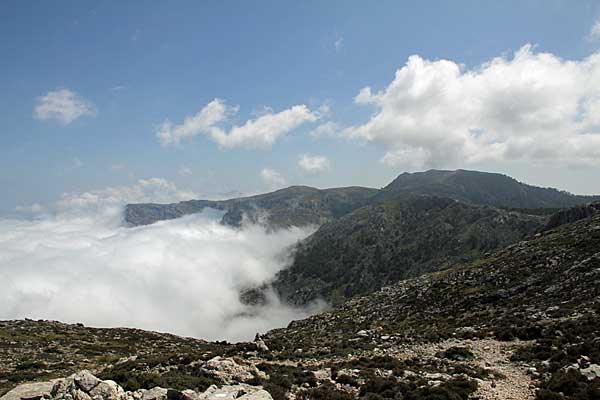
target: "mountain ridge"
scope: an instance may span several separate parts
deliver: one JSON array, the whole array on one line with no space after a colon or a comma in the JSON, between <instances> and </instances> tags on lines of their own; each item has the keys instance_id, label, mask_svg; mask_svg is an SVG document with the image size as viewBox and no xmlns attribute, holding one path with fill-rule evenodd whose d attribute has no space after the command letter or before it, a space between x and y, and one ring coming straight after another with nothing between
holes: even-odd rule
<instances>
[{"instance_id":1,"label":"mountain ridge","mask_svg":"<svg viewBox=\"0 0 600 400\"><path fill-rule=\"evenodd\" d=\"M481 204L505 208L562 208L600 200L600 196L592 196L576 195L553 188L543 188L522 183L506 175L486 172L463 170L437 170L401 174L382 189L378 189L355 186L339 188L319 189L307 186L292 186L272 192L246 197L223 200L191 200L168 204L127 204L124 213L124 221L131 226L144 225L185 215L200 212L207 207L215 208L226 212L221 222L233 226L240 226L245 215L252 222L259 222L261 216L267 215L267 225L273 229L289 227L293 224L308 225L319 225L337 218L365 205L374 204L389 200L403 193L423 194L449 198L474 204ZM287 210L281 207L282 202L288 206Z\"/></svg>"}]
</instances>

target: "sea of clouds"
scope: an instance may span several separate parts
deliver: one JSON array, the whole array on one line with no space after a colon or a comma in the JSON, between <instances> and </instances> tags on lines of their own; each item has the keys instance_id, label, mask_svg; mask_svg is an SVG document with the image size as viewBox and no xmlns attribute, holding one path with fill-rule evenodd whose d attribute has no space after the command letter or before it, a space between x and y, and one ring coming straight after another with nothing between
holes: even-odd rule
<instances>
[{"instance_id":1,"label":"sea of clouds","mask_svg":"<svg viewBox=\"0 0 600 400\"><path fill-rule=\"evenodd\" d=\"M290 246L309 235L315 229L293 228L269 233L260 225L248 225L237 229L219 224L221 213L210 209L202 213L140 227L125 227L122 221L122 208L128 202L157 202L176 201L195 197L193 193L179 191L174 185L161 179L139 180L131 186L81 193L64 194L60 201L50 207L37 204L18 208L21 215L0 218L0 319L15 319L19 318L50 319L102 327L123 326L162 331L214 340L251 340L256 333L287 325L291 320L303 318L317 311L322 305L299 309L282 304L273 293L268 295L266 304L259 306L244 305L239 298L240 290L267 282L290 262Z\"/></svg>"}]
</instances>

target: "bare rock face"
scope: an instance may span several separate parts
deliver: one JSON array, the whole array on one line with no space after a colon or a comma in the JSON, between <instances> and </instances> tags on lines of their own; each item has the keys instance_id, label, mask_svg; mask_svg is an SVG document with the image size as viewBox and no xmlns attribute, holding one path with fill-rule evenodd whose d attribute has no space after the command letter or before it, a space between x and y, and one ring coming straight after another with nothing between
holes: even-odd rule
<instances>
[{"instance_id":1,"label":"bare rock face","mask_svg":"<svg viewBox=\"0 0 600 400\"><path fill-rule=\"evenodd\" d=\"M51 397L52 388L53 388L55 382L39 382L37 383L29 383L20 385L13 389L0 398L0 400L38 400L44 398L46 399Z\"/></svg>"}]
</instances>

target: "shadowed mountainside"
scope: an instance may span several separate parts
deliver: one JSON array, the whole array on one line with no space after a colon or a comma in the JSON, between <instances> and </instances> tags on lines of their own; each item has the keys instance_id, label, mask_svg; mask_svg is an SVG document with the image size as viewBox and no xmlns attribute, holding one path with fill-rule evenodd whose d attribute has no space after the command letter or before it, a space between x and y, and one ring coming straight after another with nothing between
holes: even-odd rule
<instances>
[{"instance_id":1,"label":"shadowed mountainside","mask_svg":"<svg viewBox=\"0 0 600 400\"><path fill-rule=\"evenodd\" d=\"M527 237L545 224L547 217L527 214L484 206L472 205L445 198L404 194L393 200L361 208L343 217L327 223L296 247L294 260L290 267L278 273L272 285L285 301L300 305L305 304L317 298L322 298L335 304L355 295L368 293L400 280L443 269L460 262L467 262L479 258L488 252L498 249Z\"/></svg>"}]
</instances>

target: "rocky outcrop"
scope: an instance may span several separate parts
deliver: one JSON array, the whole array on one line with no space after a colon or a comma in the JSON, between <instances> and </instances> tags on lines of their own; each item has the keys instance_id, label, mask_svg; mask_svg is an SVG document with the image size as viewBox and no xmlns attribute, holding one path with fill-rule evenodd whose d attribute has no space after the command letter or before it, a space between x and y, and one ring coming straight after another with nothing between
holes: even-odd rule
<instances>
[{"instance_id":1,"label":"rocky outcrop","mask_svg":"<svg viewBox=\"0 0 600 400\"><path fill-rule=\"evenodd\" d=\"M0 400L37 400L50 398L55 382L51 381L47 382L42 382L28 383L20 385L10 391L0 398Z\"/></svg>"},{"instance_id":2,"label":"rocky outcrop","mask_svg":"<svg viewBox=\"0 0 600 400\"><path fill-rule=\"evenodd\" d=\"M248 381L254 378L266 379L266 375L257 369L256 366L243 360L244 359L225 358L217 356L202 364L204 369L214 374L214 376L228 384L235 382L241 382Z\"/></svg>"},{"instance_id":3,"label":"rocky outcrop","mask_svg":"<svg viewBox=\"0 0 600 400\"><path fill-rule=\"evenodd\" d=\"M561 210L551 216L548 222L541 230L544 231L554 229L560 226L572 223L592 216L600 211L600 203L592 203L588 204L580 205L574 207Z\"/></svg>"},{"instance_id":4,"label":"rocky outcrop","mask_svg":"<svg viewBox=\"0 0 600 400\"><path fill-rule=\"evenodd\" d=\"M125 391L122 387L112 380L100 380L85 369L67 378L45 382L31 383L20 385L2 396L0 400L39 400L43 399L54 400L226 400L230 399L255 400L272 400L271 395L261 387L244 384L226 385L220 387L213 385L201 393L190 389L181 391L157 387L149 389L141 389L134 391ZM220 364L221 360L214 360L212 364Z\"/></svg>"}]
</instances>

